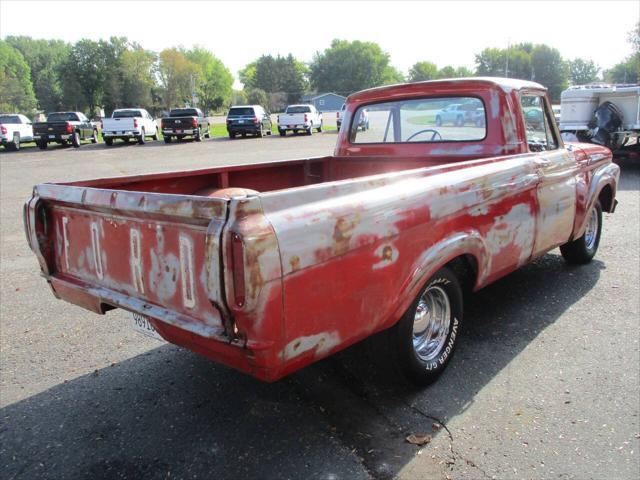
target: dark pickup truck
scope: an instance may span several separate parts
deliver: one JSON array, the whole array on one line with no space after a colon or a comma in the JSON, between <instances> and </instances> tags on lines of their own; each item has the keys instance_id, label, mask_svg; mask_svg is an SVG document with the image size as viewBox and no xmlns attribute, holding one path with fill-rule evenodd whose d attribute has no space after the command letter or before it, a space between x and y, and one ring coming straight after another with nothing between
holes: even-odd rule
<instances>
[{"instance_id":1,"label":"dark pickup truck","mask_svg":"<svg viewBox=\"0 0 640 480\"><path fill-rule=\"evenodd\" d=\"M92 122L81 112L52 112L47 115L47 121L34 123L33 126L34 139L40 149L46 149L49 143L54 142L58 144L65 145L71 143L74 147L79 148L82 140L91 140L92 143L98 143L98 135L97 126Z\"/></svg>"},{"instance_id":2,"label":"dark pickup truck","mask_svg":"<svg viewBox=\"0 0 640 480\"><path fill-rule=\"evenodd\" d=\"M170 110L169 117L162 118L161 123L161 127L165 143L170 143L174 137L179 141L188 136L193 137L195 141L200 141L204 138L210 138L210 124L208 119L199 108L180 108Z\"/></svg>"}]
</instances>

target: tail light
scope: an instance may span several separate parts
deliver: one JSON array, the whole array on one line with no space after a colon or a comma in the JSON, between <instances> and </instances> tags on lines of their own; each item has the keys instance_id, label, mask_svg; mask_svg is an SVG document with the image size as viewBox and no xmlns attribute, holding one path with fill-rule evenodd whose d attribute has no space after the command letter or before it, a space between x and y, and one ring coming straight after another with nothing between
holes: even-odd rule
<instances>
[{"instance_id":1,"label":"tail light","mask_svg":"<svg viewBox=\"0 0 640 480\"><path fill-rule=\"evenodd\" d=\"M161 129L164 129L165 128L164 119L161 119Z\"/></svg>"},{"instance_id":2,"label":"tail light","mask_svg":"<svg viewBox=\"0 0 640 480\"><path fill-rule=\"evenodd\" d=\"M67 122L66 125L66 132L70 134L73 133L73 127L71 123Z\"/></svg>"},{"instance_id":3,"label":"tail light","mask_svg":"<svg viewBox=\"0 0 640 480\"><path fill-rule=\"evenodd\" d=\"M198 126L197 118L193 117L195 118L192 118L192 126L193 128L197 128Z\"/></svg>"},{"instance_id":4,"label":"tail light","mask_svg":"<svg viewBox=\"0 0 640 480\"><path fill-rule=\"evenodd\" d=\"M6 134L7 132L7 130L5 126L4 125L0 125L0 130L2 134Z\"/></svg>"},{"instance_id":5,"label":"tail light","mask_svg":"<svg viewBox=\"0 0 640 480\"><path fill-rule=\"evenodd\" d=\"M134 118L133 121L133 126L134 128L138 128L138 125L137 118Z\"/></svg>"},{"instance_id":6,"label":"tail light","mask_svg":"<svg viewBox=\"0 0 640 480\"><path fill-rule=\"evenodd\" d=\"M308 116L305 112L304 117L304 121L305 123L308 122Z\"/></svg>"},{"instance_id":7,"label":"tail light","mask_svg":"<svg viewBox=\"0 0 640 480\"><path fill-rule=\"evenodd\" d=\"M227 118L226 121L227 124L230 124L231 123L231 119Z\"/></svg>"},{"instance_id":8,"label":"tail light","mask_svg":"<svg viewBox=\"0 0 640 480\"><path fill-rule=\"evenodd\" d=\"M340 117L340 113L338 110L336 113L336 118L339 119Z\"/></svg>"},{"instance_id":9,"label":"tail light","mask_svg":"<svg viewBox=\"0 0 640 480\"><path fill-rule=\"evenodd\" d=\"M254 123L257 124L261 121L259 119L258 117L254 117L253 120Z\"/></svg>"},{"instance_id":10,"label":"tail light","mask_svg":"<svg viewBox=\"0 0 640 480\"><path fill-rule=\"evenodd\" d=\"M234 289L234 302L237 307L242 307L245 303L245 289L244 266L244 247L241 236L233 232L231 241L232 243L231 248L232 252L232 269Z\"/></svg>"}]
</instances>

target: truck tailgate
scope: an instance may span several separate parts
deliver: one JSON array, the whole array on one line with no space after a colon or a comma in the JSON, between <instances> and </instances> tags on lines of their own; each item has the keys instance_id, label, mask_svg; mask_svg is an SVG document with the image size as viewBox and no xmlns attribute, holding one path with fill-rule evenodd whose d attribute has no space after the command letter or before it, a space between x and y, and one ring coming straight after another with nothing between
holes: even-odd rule
<instances>
[{"instance_id":1,"label":"truck tailgate","mask_svg":"<svg viewBox=\"0 0 640 480\"><path fill-rule=\"evenodd\" d=\"M102 132L113 131L130 131L134 129L134 118L104 118L103 122Z\"/></svg>"},{"instance_id":2,"label":"truck tailgate","mask_svg":"<svg viewBox=\"0 0 640 480\"><path fill-rule=\"evenodd\" d=\"M228 208L227 199L102 189L62 185L45 184L35 187L33 198L25 204L25 225L30 246L37 255L44 273L58 296L101 313L112 307L120 307L149 317L153 320L163 322L205 337L218 337L224 333L225 304L222 295L220 236L225 223ZM162 323L158 329L162 333Z\"/></svg>"}]
</instances>

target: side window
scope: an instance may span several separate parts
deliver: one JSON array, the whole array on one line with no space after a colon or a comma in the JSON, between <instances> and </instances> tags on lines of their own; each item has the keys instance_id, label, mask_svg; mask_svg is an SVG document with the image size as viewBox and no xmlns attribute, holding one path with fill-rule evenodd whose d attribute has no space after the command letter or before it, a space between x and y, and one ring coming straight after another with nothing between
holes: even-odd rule
<instances>
[{"instance_id":1,"label":"side window","mask_svg":"<svg viewBox=\"0 0 640 480\"><path fill-rule=\"evenodd\" d=\"M543 96L537 95L521 95L521 105L523 114L527 140L530 151L535 152L558 149L558 143L554 137L553 132L550 126L550 114Z\"/></svg>"}]
</instances>

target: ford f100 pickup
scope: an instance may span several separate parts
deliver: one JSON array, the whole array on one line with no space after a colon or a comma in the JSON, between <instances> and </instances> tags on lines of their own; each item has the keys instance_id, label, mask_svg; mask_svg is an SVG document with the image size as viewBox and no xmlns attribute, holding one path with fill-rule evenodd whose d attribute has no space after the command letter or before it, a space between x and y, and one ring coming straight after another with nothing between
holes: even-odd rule
<instances>
[{"instance_id":1,"label":"ford f100 pickup","mask_svg":"<svg viewBox=\"0 0 640 480\"><path fill-rule=\"evenodd\" d=\"M24 208L25 234L56 297L101 314L113 308L125 308L166 340L267 381L273 381L379 332L399 370L418 384L430 383L445 369L461 336L464 297L557 247L569 263L588 263L597 251L601 236L603 211L614 212L619 169L607 148L592 144L563 144L544 88L536 83L509 79L477 78L422 82L371 89L350 95L333 156L35 186ZM436 125L436 111L474 100L485 120L464 125ZM527 125L525 108L541 108L543 121ZM363 131L356 123L366 108L370 127Z\"/></svg>"}]
</instances>

